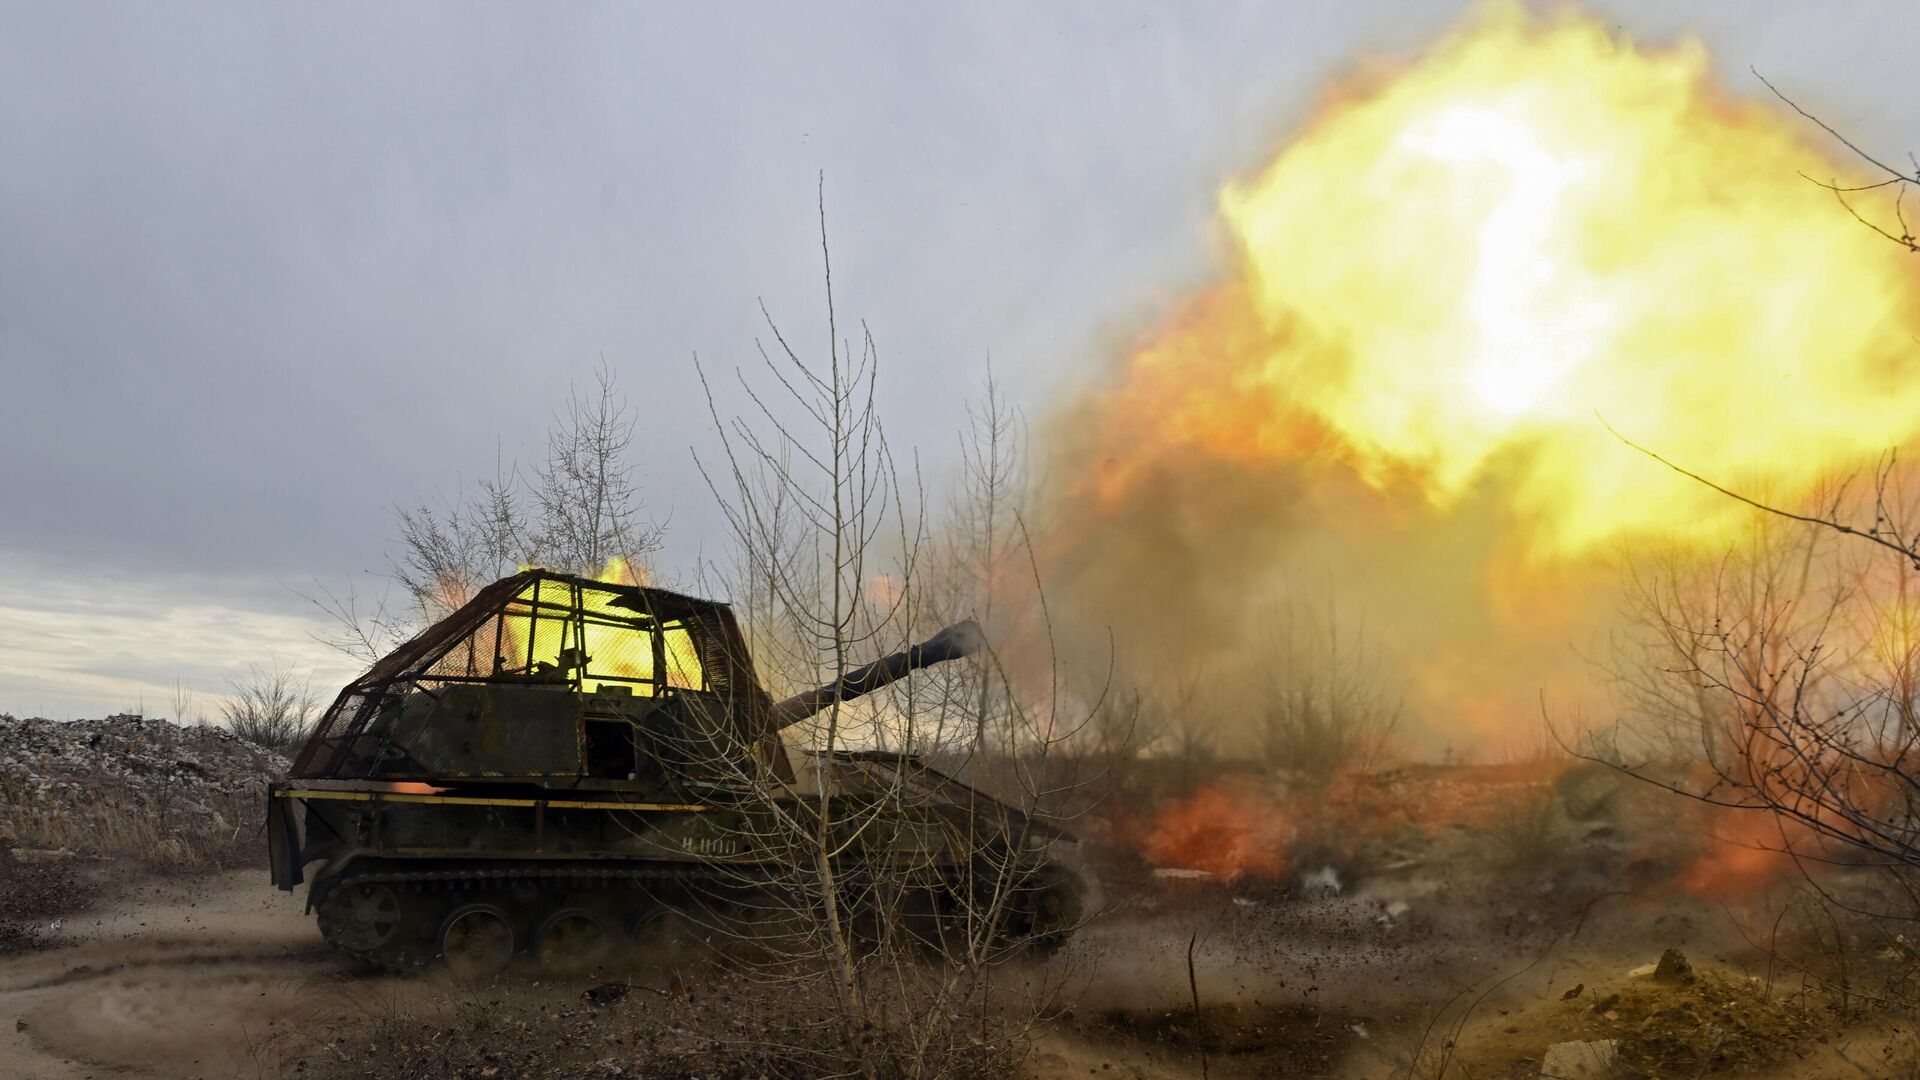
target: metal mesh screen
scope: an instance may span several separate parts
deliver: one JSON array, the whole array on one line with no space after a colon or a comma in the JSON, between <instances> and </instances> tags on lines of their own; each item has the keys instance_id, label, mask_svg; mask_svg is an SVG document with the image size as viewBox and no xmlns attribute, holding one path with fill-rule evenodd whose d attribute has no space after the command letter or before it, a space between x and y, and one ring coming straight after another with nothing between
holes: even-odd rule
<instances>
[{"instance_id":1,"label":"metal mesh screen","mask_svg":"<svg viewBox=\"0 0 1920 1080\"><path fill-rule=\"evenodd\" d=\"M297 777L314 777L334 774L336 762L364 724L368 696L349 687L335 702L324 715L290 770L290 775Z\"/></svg>"},{"instance_id":2,"label":"metal mesh screen","mask_svg":"<svg viewBox=\"0 0 1920 1080\"><path fill-rule=\"evenodd\" d=\"M752 708L758 700L732 700L737 691L758 691L725 607L660 590L612 586L543 571L528 571L483 588L469 603L380 660L335 702L294 764L293 776L365 777L460 770L436 748L443 739L416 699L421 693L436 701L456 687L524 687L580 693L621 692L642 697L709 691L732 703L723 712ZM526 776L560 772L561 746L550 741L556 725L540 723L550 734L526 733ZM517 720L537 699L509 708L505 697L489 704L491 738L518 742Z\"/></svg>"}]
</instances>

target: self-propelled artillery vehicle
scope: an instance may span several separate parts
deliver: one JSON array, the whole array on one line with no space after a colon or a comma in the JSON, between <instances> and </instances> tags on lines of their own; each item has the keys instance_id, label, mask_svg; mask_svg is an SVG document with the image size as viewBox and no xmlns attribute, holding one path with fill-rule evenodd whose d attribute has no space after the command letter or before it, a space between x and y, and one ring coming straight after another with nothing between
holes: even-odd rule
<instances>
[{"instance_id":1,"label":"self-propelled artillery vehicle","mask_svg":"<svg viewBox=\"0 0 1920 1080\"><path fill-rule=\"evenodd\" d=\"M977 647L979 632L968 622L776 704L763 689L729 607L662 589L621 585L535 569L501 579L382 659L340 693L294 761L287 779L270 789L267 822L272 880L283 891L309 880L308 903L327 942L382 965L414 969L440 958L462 975L496 972L524 953L551 967L576 969L628 951L673 947L727 922L729 911L764 910L820 870L848 884L849 905L905 894L917 919L960 910L991 913L999 941L1049 947L1069 933L1081 915L1081 881L1056 856L1071 836L909 756L877 752L789 753L781 729ZM825 867L810 864L791 841L793 824L821 808L823 776L832 821L850 822L823 846L835 852ZM983 880L1003 890L992 904L976 902ZM883 876L904 888L858 890Z\"/></svg>"}]
</instances>

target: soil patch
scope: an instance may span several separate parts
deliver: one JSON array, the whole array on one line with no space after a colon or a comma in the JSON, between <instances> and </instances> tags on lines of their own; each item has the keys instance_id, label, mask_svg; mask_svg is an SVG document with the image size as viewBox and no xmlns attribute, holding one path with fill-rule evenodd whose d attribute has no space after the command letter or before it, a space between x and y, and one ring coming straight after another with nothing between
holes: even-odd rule
<instances>
[{"instance_id":1,"label":"soil patch","mask_svg":"<svg viewBox=\"0 0 1920 1080\"><path fill-rule=\"evenodd\" d=\"M1176 1056L1197 1058L1203 1053L1219 1065L1219 1074L1271 1077L1318 1077L1331 1075L1366 1029L1367 1019L1297 1006L1267 1006L1256 1003L1205 1005L1197 1016L1192 1009L1109 1009L1078 1022L1081 1036L1099 1042L1114 1040L1137 1047L1143 1043L1163 1048Z\"/></svg>"},{"instance_id":2,"label":"soil patch","mask_svg":"<svg viewBox=\"0 0 1920 1080\"><path fill-rule=\"evenodd\" d=\"M72 860L23 859L0 847L0 954L20 952L43 946L53 940L47 930L49 921L85 910L97 892L97 883Z\"/></svg>"},{"instance_id":3,"label":"soil patch","mask_svg":"<svg viewBox=\"0 0 1920 1080\"><path fill-rule=\"evenodd\" d=\"M1618 1069L1635 1076L1751 1075L1786 1060L1812 1041L1826 1039L1845 1028L1848 1020L1776 990L1770 994L1763 983L1727 974L1694 971L1677 977L1642 976L1599 987L1586 988L1571 997L1535 1007L1503 1019L1503 1025L1472 1041L1461 1062L1497 1075L1541 1062L1549 1045L1561 1042L1615 1040Z\"/></svg>"}]
</instances>

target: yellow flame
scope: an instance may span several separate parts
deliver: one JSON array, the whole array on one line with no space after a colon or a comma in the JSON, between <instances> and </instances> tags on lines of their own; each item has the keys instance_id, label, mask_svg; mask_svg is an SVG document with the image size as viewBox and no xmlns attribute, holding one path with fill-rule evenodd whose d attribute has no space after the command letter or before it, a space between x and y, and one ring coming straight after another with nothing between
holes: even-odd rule
<instances>
[{"instance_id":1,"label":"yellow flame","mask_svg":"<svg viewBox=\"0 0 1920 1080\"><path fill-rule=\"evenodd\" d=\"M614 556L608 560L604 568L596 576L596 580L627 586L645 586L649 584L649 576L645 568L631 564L627 558L620 556Z\"/></svg>"},{"instance_id":2,"label":"yellow flame","mask_svg":"<svg viewBox=\"0 0 1920 1080\"><path fill-rule=\"evenodd\" d=\"M498 624L502 634L499 651L514 675L550 672L561 678L580 672L582 689L590 693L615 684L641 696L652 695L659 684L680 689L705 689L707 676L691 628L680 620L659 623L649 617L646 627L634 625L635 610L623 603L621 594L584 587L578 592L578 619L569 609L575 599L569 589L537 581L516 594ZM624 559L614 559L597 580L635 585L644 584L644 571L631 570ZM665 662L664 679L656 669L656 636L658 640L657 658Z\"/></svg>"},{"instance_id":3,"label":"yellow flame","mask_svg":"<svg viewBox=\"0 0 1920 1080\"><path fill-rule=\"evenodd\" d=\"M591 579L620 585L644 587L650 584L650 575L645 566L632 564L625 556L612 556L598 573L587 575ZM517 570L521 572L539 569L551 569L544 564L535 562L522 562L517 564Z\"/></svg>"},{"instance_id":4,"label":"yellow flame","mask_svg":"<svg viewBox=\"0 0 1920 1080\"><path fill-rule=\"evenodd\" d=\"M1810 178L1849 180L1780 109L1732 101L1714 91L1703 48L1640 49L1577 14L1538 19L1512 6L1486 11L1403 70L1346 92L1260 172L1225 189L1221 209L1241 257L1241 279L1195 305L1181 325L1141 351L1114 408L1147 419L1135 450L1163 441L1197 444L1224 458L1276 458L1330 447L1376 487L1411 481L1441 509L1493 477L1508 483L1533 556L1572 556L1623 536L1723 539L1738 518L1733 504L1622 446L1598 420L1702 474L1791 500L1837 468L1856 467L1920 431L1920 347L1915 346L1917 276L1898 248L1856 223Z\"/></svg>"}]
</instances>

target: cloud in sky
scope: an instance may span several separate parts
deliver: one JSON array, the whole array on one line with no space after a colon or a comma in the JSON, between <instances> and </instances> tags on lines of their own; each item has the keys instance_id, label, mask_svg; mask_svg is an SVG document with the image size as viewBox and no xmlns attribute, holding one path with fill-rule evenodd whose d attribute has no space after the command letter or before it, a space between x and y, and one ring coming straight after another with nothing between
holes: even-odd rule
<instances>
[{"instance_id":1,"label":"cloud in sky","mask_svg":"<svg viewBox=\"0 0 1920 1080\"><path fill-rule=\"evenodd\" d=\"M129 709L171 718L171 701L178 687L193 692L197 709L215 720L229 679L246 677L253 666L289 670L312 683L317 696L325 700L361 666L317 639L330 629L319 615L267 609L260 594L250 595L228 583L182 575L136 579L106 575L73 580L21 559L0 558L0 684L8 691L0 707L18 714L68 718Z\"/></svg>"},{"instance_id":2,"label":"cloud in sky","mask_svg":"<svg viewBox=\"0 0 1920 1080\"><path fill-rule=\"evenodd\" d=\"M1033 412L1177 299L1215 260L1214 196L1223 179L1257 165L1355 56L1416 47L1460 16L1459 0L1374 4L749 5L0 5L0 557L53 571L58 604L9 572L0 595L0 643L34 655L0 658L0 709L98 713L183 677L215 684L230 659L323 664L307 636L313 613L282 585L382 571L396 504L428 499L537 454L551 414L604 356L645 410L639 477L653 512L670 520L669 573L714 550L720 525L688 451L711 442L690 355L719 371L752 361L761 298L803 345L821 337L815 179L825 171L842 314L868 319L888 364L881 400L895 432L912 432L937 480L990 352L1009 392ZM1599 5L1631 32L1657 40L1696 30L1731 73L1754 65L1875 146L1906 147L1904 84L1920 8L1908 3L1705 8L1620 0Z\"/></svg>"}]
</instances>

